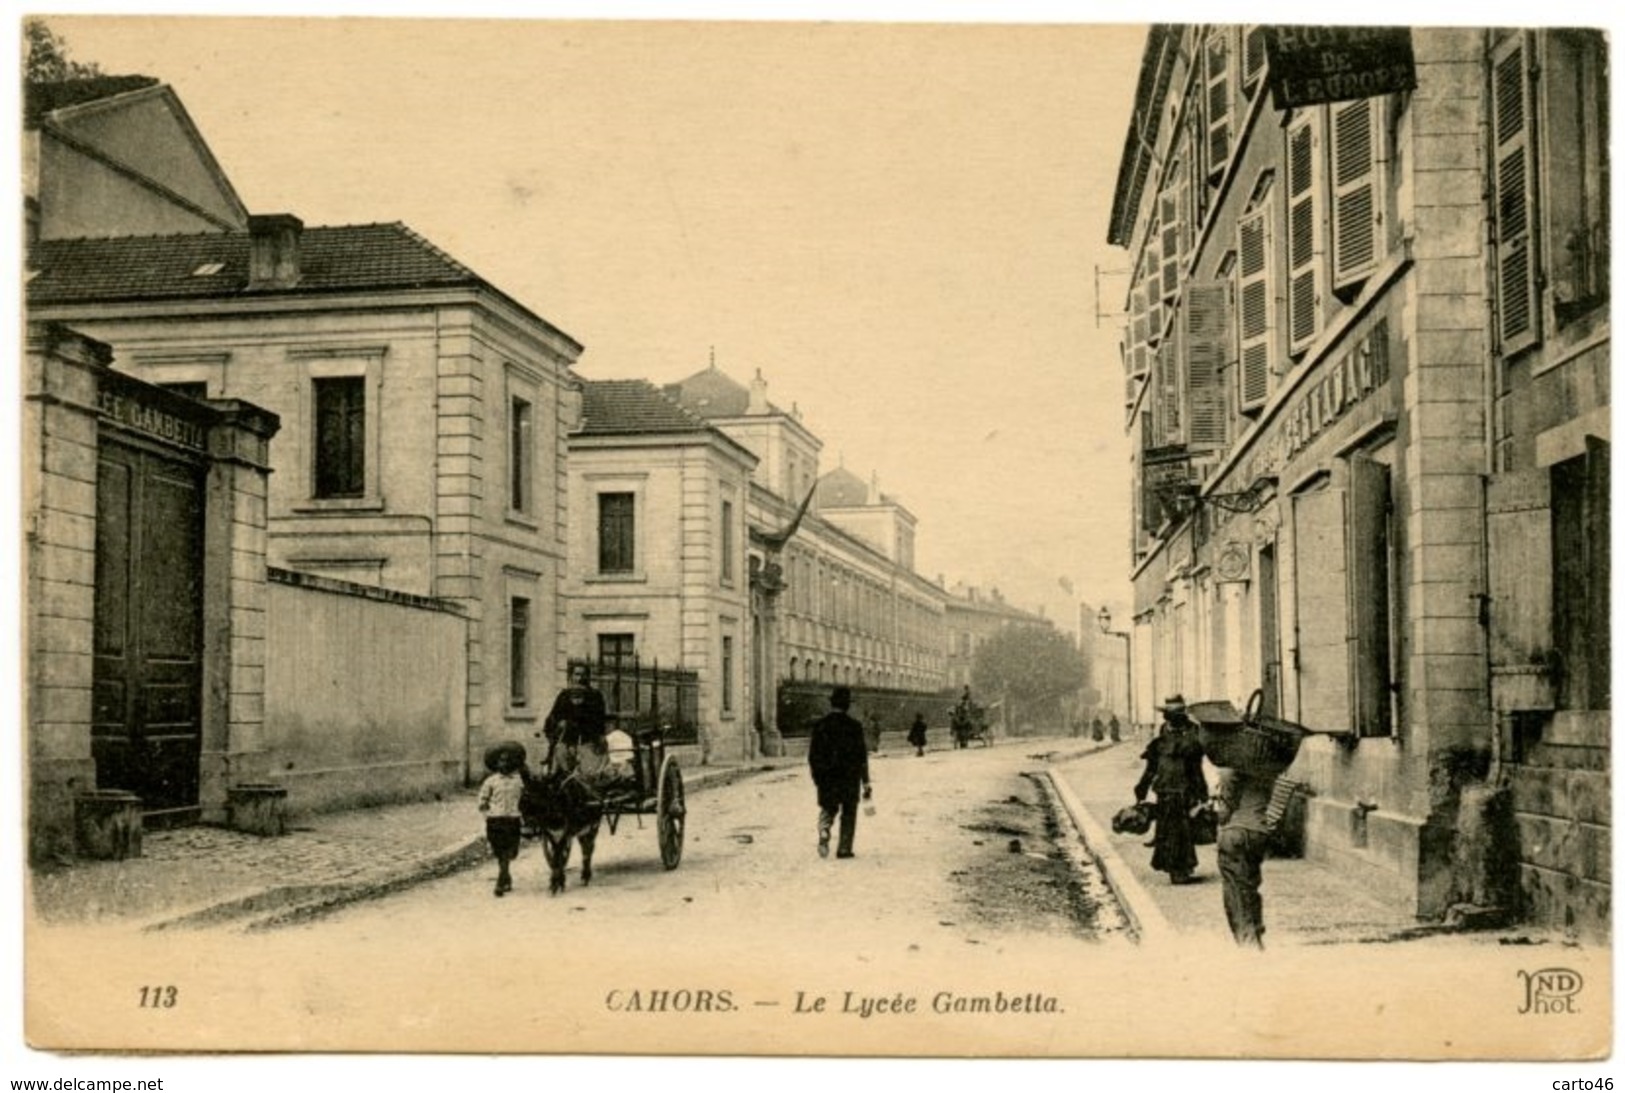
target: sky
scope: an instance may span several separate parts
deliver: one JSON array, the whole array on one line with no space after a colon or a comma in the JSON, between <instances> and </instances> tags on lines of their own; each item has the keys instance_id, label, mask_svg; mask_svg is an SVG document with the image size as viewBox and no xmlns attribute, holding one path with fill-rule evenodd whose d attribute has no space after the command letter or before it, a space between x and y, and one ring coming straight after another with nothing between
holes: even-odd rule
<instances>
[{"instance_id":1,"label":"sky","mask_svg":"<svg viewBox=\"0 0 1625 1093\"><path fill-rule=\"evenodd\" d=\"M1104 242L1144 27L308 18L249 19L62 16L49 20L77 59L171 83L251 212L293 212L310 225L401 220L583 343L582 377L673 381L715 362L741 382L760 370L775 404L796 408L823 442L822 469L843 465L900 499L918 519L917 564L923 576L999 588L1010 601L1072 625L1078 600L1127 602L1129 470L1115 317L1122 301L1124 253Z\"/></svg>"}]
</instances>

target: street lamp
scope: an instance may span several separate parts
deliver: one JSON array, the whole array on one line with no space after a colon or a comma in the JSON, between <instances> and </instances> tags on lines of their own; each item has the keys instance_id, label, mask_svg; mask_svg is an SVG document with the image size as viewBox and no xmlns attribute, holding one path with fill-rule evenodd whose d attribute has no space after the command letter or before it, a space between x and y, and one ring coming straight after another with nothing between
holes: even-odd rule
<instances>
[{"instance_id":1,"label":"street lamp","mask_svg":"<svg viewBox=\"0 0 1625 1093\"><path fill-rule=\"evenodd\" d=\"M1128 719L1130 732L1134 733L1136 723L1134 713L1135 696L1133 682L1132 649L1131 635L1127 632L1115 631L1111 629L1112 616L1110 611L1106 606L1102 606L1097 614L1097 622L1103 635L1121 638L1125 644L1125 663Z\"/></svg>"}]
</instances>

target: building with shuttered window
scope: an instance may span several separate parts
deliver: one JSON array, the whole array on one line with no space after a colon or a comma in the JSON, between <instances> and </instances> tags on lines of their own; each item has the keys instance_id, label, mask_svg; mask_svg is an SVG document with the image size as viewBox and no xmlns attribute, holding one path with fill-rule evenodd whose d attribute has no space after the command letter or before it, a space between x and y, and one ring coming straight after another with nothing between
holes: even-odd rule
<instances>
[{"instance_id":1,"label":"building with shuttered window","mask_svg":"<svg viewBox=\"0 0 1625 1093\"><path fill-rule=\"evenodd\" d=\"M1156 26L1149 31L1107 236L1129 254L1123 346L1126 424L1136 443L1133 539L1135 681L1141 707L1168 692L1243 703L1258 689L1265 709L1314 729L1290 774L1309 788L1306 852L1428 919L1456 907L1489 907L1586 927L1606 918L1606 857L1587 857L1607 845L1606 796L1576 769L1606 770L1607 540L1606 94L1601 36L1581 32L1501 33L1467 29L1413 31L1414 88L1292 107L1272 92L1285 67L1260 26ZM1324 50L1357 49L1361 32L1321 30Z\"/></svg>"}]
</instances>

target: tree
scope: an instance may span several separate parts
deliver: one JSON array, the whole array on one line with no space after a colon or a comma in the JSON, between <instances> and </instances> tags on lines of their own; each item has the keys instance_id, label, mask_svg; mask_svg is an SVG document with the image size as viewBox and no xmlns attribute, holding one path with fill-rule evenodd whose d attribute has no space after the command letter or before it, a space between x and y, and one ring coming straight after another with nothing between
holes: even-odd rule
<instances>
[{"instance_id":1,"label":"tree","mask_svg":"<svg viewBox=\"0 0 1625 1093\"><path fill-rule=\"evenodd\" d=\"M1003 698L1009 703L1013 723L1059 714L1061 698L1078 690L1085 683L1085 665L1081 653L1066 636L1052 627L1012 625L988 638L977 650L972 669L972 686L983 706Z\"/></svg>"},{"instance_id":2,"label":"tree","mask_svg":"<svg viewBox=\"0 0 1625 1093\"><path fill-rule=\"evenodd\" d=\"M55 33L43 19L29 17L24 24L24 34L27 45L25 75L28 82L53 82L104 75L99 66L93 63L84 63L72 60L66 40Z\"/></svg>"}]
</instances>

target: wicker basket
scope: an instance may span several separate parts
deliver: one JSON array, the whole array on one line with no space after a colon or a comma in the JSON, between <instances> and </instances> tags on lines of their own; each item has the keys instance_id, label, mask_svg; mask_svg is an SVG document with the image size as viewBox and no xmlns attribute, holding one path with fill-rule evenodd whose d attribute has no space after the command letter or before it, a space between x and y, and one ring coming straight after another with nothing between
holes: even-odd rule
<instances>
[{"instance_id":1,"label":"wicker basket","mask_svg":"<svg viewBox=\"0 0 1625 1093\"><path fill-rule=\"evenodd\" d=\"M1277 777L1292 764L1306 732L1294 724L1267 716L1255 715L1252 720L1236 724L1201 722L1199 726L1199 737L1205 754L1216 766L1238 769L1257 776L1271 778Z\"/></svg>"}]
</instances>

